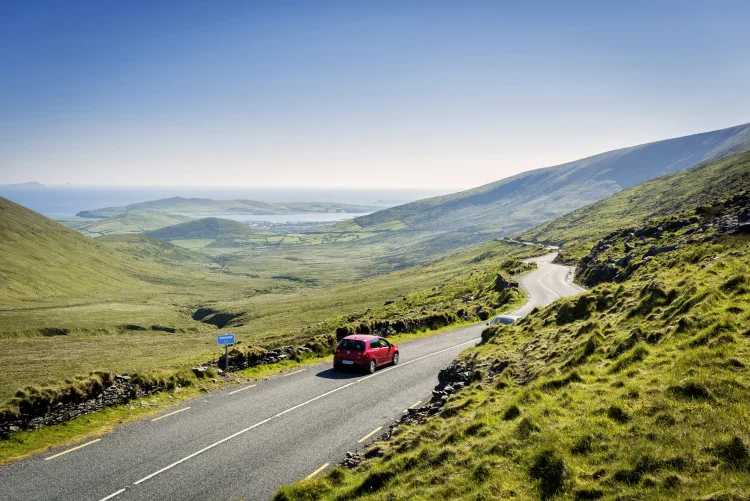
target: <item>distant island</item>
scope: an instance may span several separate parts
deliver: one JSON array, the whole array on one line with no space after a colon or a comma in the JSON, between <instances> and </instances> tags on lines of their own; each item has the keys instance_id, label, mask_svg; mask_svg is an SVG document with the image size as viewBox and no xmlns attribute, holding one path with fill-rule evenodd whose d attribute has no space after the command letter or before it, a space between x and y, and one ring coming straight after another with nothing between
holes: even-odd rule
<instances>
[{"instance_id":1,"label":"distant island","mask_svg":"<svg viewBox=\"0 0 750 501\"><path fill-rule=\"evenodd\" d=\"M0 185L0 189L20 189L33 188L31 189L40 188L47 188L44 184L37 182L23 182L25 183L20 183Z\"/></svg>"},{"instance_id":2,"label":"distant island","mask_svg":"<svg viewBox=\"0 0 750 501\"><path fill-rule=\"evenodd\" d=\"M195 217L205 217L221 215L273 215L315 213L346 213L359 214L372 212L382 209L382 207L325 202L302 202L272 203L249 200L217 200L198 198L171 197L169 198L121 206L103 208L78 212L77 216L85 218L110 218L138 212L144 212Z\"/></svg>"}]
</instances>

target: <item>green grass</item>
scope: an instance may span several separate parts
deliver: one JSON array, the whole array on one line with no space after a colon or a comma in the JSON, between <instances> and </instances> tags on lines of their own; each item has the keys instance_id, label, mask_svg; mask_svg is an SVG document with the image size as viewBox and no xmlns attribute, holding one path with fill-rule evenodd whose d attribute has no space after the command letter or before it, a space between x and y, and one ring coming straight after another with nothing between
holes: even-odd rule
<instances>
[{"instance_id":1,"label":"green grass","mask_svg":"<svg viewBox=\"0 0 750 501\"><path fill-rule=\"evenodd\" d=\"M130 254L138 260L144 260L201 271L218 271L223 267L212 260L204 254L187 250L176 245L141 234L130 233L102 236L96 241L108 247L122 253Z\"/></svg>"},{"instance_id":2,"label":"green grass","mask_svg":"<svg viewBox=\"0 0 750 501\"><path fill-rule=\"evenodd\" d=\"M750 324L750 239L744 235L691 245L649 261L623 284L602 284L583 295L561 301L535 313L513 326L493 329L487 342L460 355L463 365L476 371L475 382L449 400L445 412L420 424L402 426L389 442L375 443L378 453L353 471L337 467L325 475L283 488L276 500L379 499L614 499L743 499L750 490Z\"/></svg>"},{"instance_id":3,"label":"green grass","mask_svg":"<svg viewBox=\"0 0 750 501\"><path fill-rule=\"evenodd\" d=\"M0 296L0 304L7 305L14 302L42 297L79 296L104 291L121 291L147 287L167 281L179 282L192 279L191 273L115 252L103 245L51 220L4 199L0 198Z\"/></svg>"}]
</instances>

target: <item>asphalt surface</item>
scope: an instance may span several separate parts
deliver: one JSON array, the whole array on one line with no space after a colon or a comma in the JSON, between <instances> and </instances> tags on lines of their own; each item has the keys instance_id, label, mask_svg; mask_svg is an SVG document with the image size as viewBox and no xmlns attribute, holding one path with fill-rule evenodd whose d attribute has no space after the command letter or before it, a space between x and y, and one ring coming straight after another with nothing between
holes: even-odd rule
<instances>
[{"instance_id":1,"label":"asphalt surface","mask_svg":"<svg viewBox=\"0 0 750 501\"><path fill-rule=\"evenodd\" d=\"M551 263L558 253L553 252L543 256L526 260L526 262L536 262L538 268L518 278L518 282L527 293L528 301L524 306L510 313L513 315L524 316L531 312L535 307L542 307L550 304L559 298L574 295L584 291L584 289L573 283L574 273L573 267L559 265Z\"/></svg>"},{"instance_id":2,"label":"asphalt surface","mask_svg":"<svg viewBox=\"0 0 750 501\"><path fill-rule=\"evenodd\" d=\"M326 470L344 458L346 452L358 449L375 439L408 408L429 398L440 370L448 366L453 358L479 340L483 324L458 329L400 344L401 361L398 366L380 368L374 375L333 371L328 362L292 370L282 375L225 390L211 392L173 407L152 418L124 425L96 441L53 450L0 468L0 500L53 500L97 501L110 500L267 500L283 485ZM551 264L553 254L537 259L539 268L521 277L520 282L530 295L528 303L513 314L525 314L536 306L548 304L559 297L578 293L580 289L570 284L570 268Z\"/></svg>"}]
</instances>

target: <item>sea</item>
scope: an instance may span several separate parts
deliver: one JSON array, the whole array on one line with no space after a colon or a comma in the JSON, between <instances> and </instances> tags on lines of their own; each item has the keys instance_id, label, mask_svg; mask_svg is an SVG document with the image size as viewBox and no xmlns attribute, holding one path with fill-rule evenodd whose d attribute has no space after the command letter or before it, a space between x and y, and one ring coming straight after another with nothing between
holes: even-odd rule
<instances>
[{"instance_id":1,"label":"sea","mask_svg":"<svg viewBox=\"0 0 750 501\"><path fill-rule=\"evenodd\" d=\"M45 185L34 183L0 185L0 195L12 201L51 218L62 218L71 217L82 211L175 197L223 200L243 199L267 202L330 202L366 205L385 208L446 193L450 190L407 188L338 188L270 187L174 186L145 187L105 186ZM231 216L246 221L264 221L281 223L291 221L321 222L352 218L358 214L319 213L315 214L304 214L264 216Z\"/></svg>"}]
</instances>

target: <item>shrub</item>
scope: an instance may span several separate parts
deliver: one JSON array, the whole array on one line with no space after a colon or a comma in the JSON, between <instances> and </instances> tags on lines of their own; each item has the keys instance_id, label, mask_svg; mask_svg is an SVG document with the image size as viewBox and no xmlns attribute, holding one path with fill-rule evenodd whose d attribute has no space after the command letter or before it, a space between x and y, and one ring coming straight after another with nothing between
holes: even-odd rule
<instances>
[{"instance_id":1,"label":"shrub","mask_svg":"<svg viewBox=\"0 0 750 501\"><path fill-rule=\"evenodd\" d=\"M695 382L689 381L670 387L669 390L674 394L680 397L692 399L713 400L713 396L710 391L705 385Z\"/></svg>"},{"instance_id":2,"label":"shrub","mask_svg":"<svg viewBox=\"0 0 750 501\"><path fill-rule=\"evenodd\" d=\"M735 436L728 442L722 443L715 447L715 451L717 456L724 461L727 466L733 469L750 469L750 448L744 443L740 437Z\"/></svg>"},{"instance_id":3,"label":"shrub","mask_svg":"<svg viewBox=\"0 0 750 501\"><path fill-rule=\"evenodd\" d=\"M593 294L586 294L562 303L556 316L556 321L558 325L562 325L574 322L580 320L586 320L591 316L593 308L596 302L596 299Z\"/></svg>"},{"instance_id":4,"label":"shrub","mask_svg":"<svg viewBox=\"0 0 750 501\"><path fill-rule=\"evenodd\" d=\"M567 473L567 469L564 461L555 451L549 450L545 450L538 454L529 470L529 474L534 481L538 481L541 498L544 500L562 491Z\"/></svg>"}]
</instances>

